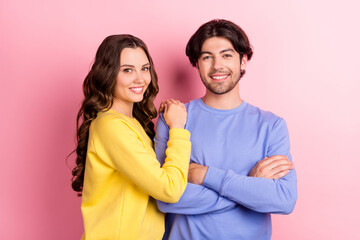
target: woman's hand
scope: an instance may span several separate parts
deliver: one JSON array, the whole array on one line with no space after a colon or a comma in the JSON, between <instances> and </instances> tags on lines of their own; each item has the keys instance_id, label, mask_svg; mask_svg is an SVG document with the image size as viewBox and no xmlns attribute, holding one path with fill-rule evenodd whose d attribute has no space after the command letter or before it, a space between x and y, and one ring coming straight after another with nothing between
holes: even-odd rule
<instances>
[{"instance_id":1,"label":"woman's hand","mask_svg":"<svg viewBox=\"0 0 360 240\"><path fill-rule=\"evenodd\" d=\"M172 99L168 99L168 100L163 101L160 106L159 112L165 111L164 112L164 118L167 124L170 128L184 128L185 124L187 120L187 112L185 107L184 104L177 100Z\"/></svg>"}]
</instances>

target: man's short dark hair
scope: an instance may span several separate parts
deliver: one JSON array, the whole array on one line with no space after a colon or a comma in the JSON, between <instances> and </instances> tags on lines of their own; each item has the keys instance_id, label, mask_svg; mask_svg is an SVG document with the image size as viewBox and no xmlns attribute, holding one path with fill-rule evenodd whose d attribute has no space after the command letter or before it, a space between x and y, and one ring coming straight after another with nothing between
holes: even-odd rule
<instances>
[{"instance_id":1,"label":"man's short dark hair","mask_svg":"<svg viewBox=\"0 0 360 240\"><path fill-rule=\"evenodd\" d=\"M200 56L203 43L208 39L214 37L223 37L229 40L232 44L235 50L240 54L241 59L245 53L247 55L247 59L250 60L253 54L253 51L248 38L244 31L237 25L230 21L221 19L216 19L208 22L202 25L192 36L187 44L186 49L186 53L192 65L195 67Z\"/></svg>"}]
</instances>

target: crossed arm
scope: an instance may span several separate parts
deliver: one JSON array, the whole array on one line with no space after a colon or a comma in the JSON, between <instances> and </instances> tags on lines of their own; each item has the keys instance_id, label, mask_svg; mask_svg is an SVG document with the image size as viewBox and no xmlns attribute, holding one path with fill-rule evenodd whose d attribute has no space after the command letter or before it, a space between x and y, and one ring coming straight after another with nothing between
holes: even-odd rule
<instances>
[{"instance_id":1,"label":"crossed arm","mask_svg":"<svg viewBox=\"0 0 360 240\"><path fill-rule=\"evenodd\" d=\"M284 121L281 119L275 124L273 138L269 147L267 155L271 156L258 162L254 168L250 171L249 176L240 175L230 169L221 169L211 166L204 166L194 163L190 164L188 184L184 193L178 202L174 204L169 204L158 201L158 205L161 211L165 212L190 215L222 211L235 206L238 204L258 212L269 213L277 213L288 214L293 210L297 196L296 181L296 173L287 159L291 160L291 156L289 152L289 140L286 125ZM155 149L160 163L164 158L168 133L168 129L161 116L159 118L157 128L157 134L155 138Z\"/></svg>"}]
</instances>

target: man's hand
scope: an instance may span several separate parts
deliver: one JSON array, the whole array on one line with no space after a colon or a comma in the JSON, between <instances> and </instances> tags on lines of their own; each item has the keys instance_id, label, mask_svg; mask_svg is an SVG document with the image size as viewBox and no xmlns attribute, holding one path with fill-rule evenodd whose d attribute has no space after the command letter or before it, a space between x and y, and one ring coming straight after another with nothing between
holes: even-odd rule
<instances>
[{"instance_id":1,"label":"man's hand","mask_svg":"<svg viewBox=\"0 0 360 240\"><path fill-rule=\"evenodd\" d=\"M202 185L206 175L208 168L209 167L205 166L195 163L190 163L189 167L188 178L188 182L199 185Z\"/></svg>"},{"instance_id":2,"label":"man's hand","mask_svg":"<svg viewBox=\"0 0 360 240\"><path fill-rule=\"evenodd\" d=\"M291 169L293 169L293 162L289 161L287 156L279 155L274 155L276 156L266 157L258 162L249 173L249 176L254 177L261 177L271 179L279 179L283 177L288 174Z\"/></svg>"}]
</instances>

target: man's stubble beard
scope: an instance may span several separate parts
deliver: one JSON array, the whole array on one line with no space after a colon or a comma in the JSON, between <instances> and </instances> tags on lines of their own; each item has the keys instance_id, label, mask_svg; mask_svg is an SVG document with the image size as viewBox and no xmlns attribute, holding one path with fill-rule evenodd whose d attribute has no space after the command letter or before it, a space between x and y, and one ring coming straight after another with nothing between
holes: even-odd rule
<instances>
[{"instance_id":1,"label":"man's stubble beard","mask_svg":"<svg viewBox=\"0 0 360 240\"><path fill-rule=\"evenodd\" d=\"M227 82L217 83L216 82L208 83L205 81L204 81L202 76L200 74L200 77L205 87L211 92L217 95L222 95L227 93L234 89L235 87L239 82L241 78L241 76L238 77L237 80L231 83L227 86L224 86L228 83ZM213 86L214 85L216 86Z\"/></svg>"}]
</instances>

